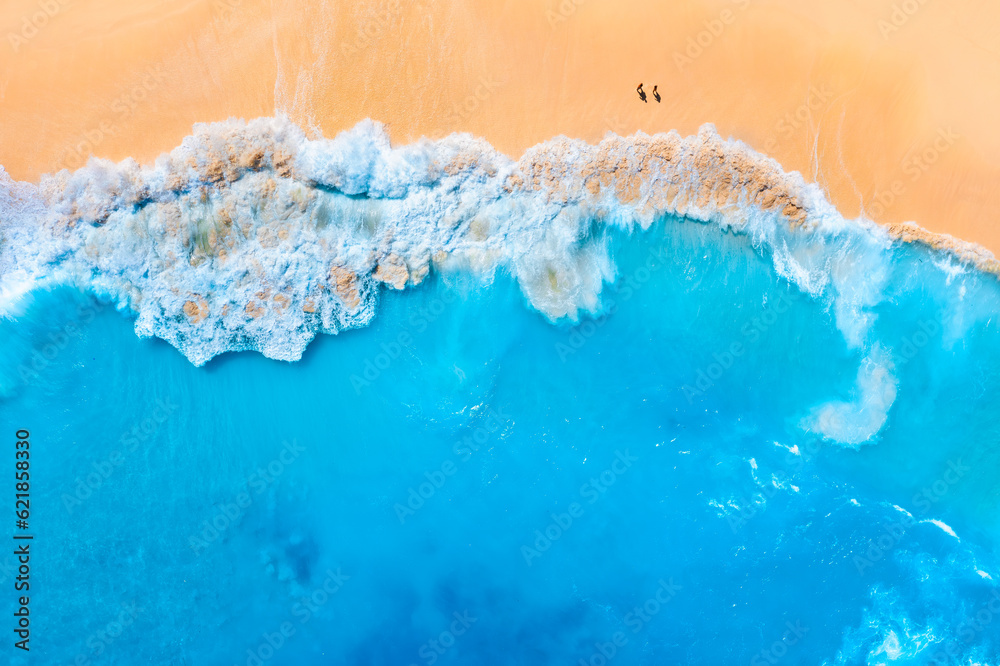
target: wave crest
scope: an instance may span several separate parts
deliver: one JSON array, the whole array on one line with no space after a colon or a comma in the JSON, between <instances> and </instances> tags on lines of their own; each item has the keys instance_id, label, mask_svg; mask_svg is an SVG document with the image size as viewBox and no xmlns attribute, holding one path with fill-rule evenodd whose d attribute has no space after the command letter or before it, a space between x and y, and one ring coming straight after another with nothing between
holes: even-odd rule
<instances>
[{"instance_id":1,"label":"wave crest","mask_svg":"<svg viewBox=\"0 0 1000 666\"><path fill-rule=\"evenodd\" d=\"M365 325L372 318L379 289L417 285L433 270L470 270L488 281L498 268L511 271L529 302L553 321L599 310L602 287L616 275L606 242L609 229L646 227L667 214L710 222L747 235L772 255L776 271L813 295L827 294L836 303L835 316L850 345L862 346L880 295L879 285L863 279L879 274L894 238L933 245L988 270L993 256L976 246L954 246L911 225L886 230L867 221L845 221L814 186L739 142L721 139L710 124L686 139L675 133L606 138L596 145L561 137L532 148L516 163L469 134L393 148L384 127L368 120L332 139L311 140L284 117L197 125L180 146L151 165L93 159L82 169L44 176L38 186L15 182L0 170L0 233L0 297L9 302L26 290L52 282L72 283L108 298L136 314L137 334L165 338L198 365L225 351L255 349L274 359L297 360L313 336Z\"/></svg>"}]
</instances>

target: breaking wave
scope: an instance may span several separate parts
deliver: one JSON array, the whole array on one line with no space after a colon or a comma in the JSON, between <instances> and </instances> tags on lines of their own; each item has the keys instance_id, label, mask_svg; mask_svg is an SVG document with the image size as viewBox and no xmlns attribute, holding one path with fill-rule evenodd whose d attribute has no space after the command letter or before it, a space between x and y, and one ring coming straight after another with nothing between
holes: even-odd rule
<instances>
[{"instance_id":1,"label":"breaking wave","mask_svg":"<svg viewBox=\"0 0 1000 666\"><path fill-rule=\"evenodd\" d=\"M869 440L883 425L897 392L892 359L871 330L880 308L887 306L889 284L914 271L934 271L948 279L968 273L975 284L993 284L999 263L983 248L926 232L912 224L883 227L864 219L846 220L827 201L820 189L737 141L722 139L710 124L686 139L676 133L606 138L596 145L560 137L530 149L516 162L468 134L393 148L384 127L368 120L332 139L311 139L285 118L197 125L180 146L151 165L93 159L82 169L43 176L38 185L15 182L0 168L0 311L10 311L29 290L68 283L108 300L135 317L136 333L166 339L198 366L227 351L256 350L273 359L297 360L315 335L364 326L374 318L379 291L418 285L431 273L465 272L489 283L499 270L512 274L529 304L554 322L603 313L602 290L618 277L610 237L686 220L711 224L743 237L786 280L830 309L848 347L862 354L852 400L819 405L804 427L851 446ZM951 330L971 324L961 304L965 281L940 320Z\"/></svg>"}]
</instances>

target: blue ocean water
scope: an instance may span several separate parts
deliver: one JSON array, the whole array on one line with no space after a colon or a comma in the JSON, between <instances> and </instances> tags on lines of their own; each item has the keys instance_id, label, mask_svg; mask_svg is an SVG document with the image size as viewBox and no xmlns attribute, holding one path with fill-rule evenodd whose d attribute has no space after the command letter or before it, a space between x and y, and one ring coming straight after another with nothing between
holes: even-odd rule
<instances>
[{"instance_id":1,"label":"blue ocean water","mask_svg":"<svg viewBox=\"0 0 1000 666\"><path fill-rule=\"evenodd\" d=\"M711 225L666 216L645 233L606 232L618 274L602 295L601 314L554 324L530 307L510 275L486 282L458 271L435 274L419 287L382 295L370 326L316 339L297 363L270 360L252 352L224 354L199 369L163 340L137 338L126 318L95 298L68 288L32 292L0 329L3 379L0 412L11 448L17 428L32 432L32 658L12 657L13 664L753 664L963 664L1000 662L1000 592L998 588L998 295L995 277L927 268L938 259L927 249L901 248L880 304L869 312L871 345L851 346L832 303L811 297L776 273L768 250ZM9 589L15 560L7 555L0 575Z\"/></svg>"}]
</instances>

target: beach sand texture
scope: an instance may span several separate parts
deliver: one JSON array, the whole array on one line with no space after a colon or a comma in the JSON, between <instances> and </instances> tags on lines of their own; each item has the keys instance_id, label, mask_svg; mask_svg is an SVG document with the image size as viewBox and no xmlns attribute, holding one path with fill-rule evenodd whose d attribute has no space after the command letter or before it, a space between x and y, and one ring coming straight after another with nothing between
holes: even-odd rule
<instances>
[{"instance_id":1,"label":"beach sand texture","mask_svg":"<svg viewBox=\"0 0 1000 666\"><path fill-rule=\"evenodd\" d=\"M117 0L8 0L0 11L4 56L0 60L0 163L17 179L35 181L43 173L81 166L90 155L148 162L179 144L195 123L284 113L312 133L331 136L367 117L385 123L396 145L458 131L481 136L514 159L531 146L560 134L596 143L609 131L622 135L677 130L685 136L707 122L820 184L846 217L865 215L884 224L913 220L930 231L951 234L1000 251L1000 235L994 222L1000 203L1000 141L1000 4L986 0L677 0L668 2L605 0L442 0L274 3L261 0L183 0L128 3ZM634 89L641 80L650 98L643 104ZM651 95L654 83L663 99L658 104Z\"/></svg>"}]
</instances>

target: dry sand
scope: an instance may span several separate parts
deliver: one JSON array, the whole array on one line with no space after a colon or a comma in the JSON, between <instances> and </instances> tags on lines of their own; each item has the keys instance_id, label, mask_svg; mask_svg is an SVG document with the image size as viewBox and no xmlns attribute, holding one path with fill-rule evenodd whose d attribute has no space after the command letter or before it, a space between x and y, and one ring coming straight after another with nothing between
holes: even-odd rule
<instances>
[{"instance_id":1,"label":"dry sand","mask_svg":"<svg viewBox=\"0 0 1000 666\"><path fill-rule=\"evenodd\" d=\"M596 141L606 134L676 130L688 135L712 121L722 135L741 139L823 186L845 216L862 213L884 224L912 220L929 229L975 241L1000 254L1000 230L994 223L1000 201L1000 5L993 0L463 0L300 1L283 3L260 0L6 0L0 10L0 162L16 179L35 180L43 173L78 166L90 155L148 161L177 145L195 122L286 113L302 126L329 137L367 117L386 123L396 144L458 130L474 133L516 159L529 146L560 134ZM633 89L641 81L649 93L656 83L664 101L641 103Z\"/></svg>"}]
</instances>

